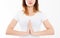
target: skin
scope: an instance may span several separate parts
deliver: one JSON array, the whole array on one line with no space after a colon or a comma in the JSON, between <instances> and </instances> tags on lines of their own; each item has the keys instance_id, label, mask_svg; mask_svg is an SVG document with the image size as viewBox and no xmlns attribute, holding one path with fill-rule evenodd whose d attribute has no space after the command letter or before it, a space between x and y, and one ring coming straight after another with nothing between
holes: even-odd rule
<instances>
[{"instance_id":1,"label":"skin","mask_svg":"<svg viewBox=\"0 0 60 38\"><path fill-rule=\"evenodd\" d=\"M13 18L10 24L9 23L6 33L8 35L14 35L19 36L23 35L23 36L31 34L32 35L36 36L47 35L53 35L54 34L54 30L52 26L49 22L48 19L44 20L43 23L46 28L46 30L37 32L34 32L33 28L32 30L32 24L30 20L29 20L28 24L28 28L26 32L19 31L13 30L17 23L18 22L14 19ZM25 0L28 7L26 8L28 8L29 16L33 16L34 15L33 11L33 7L36 1L37 0ZM28 4L31 3L33 4Z\"/></svg>"}]
</instances>

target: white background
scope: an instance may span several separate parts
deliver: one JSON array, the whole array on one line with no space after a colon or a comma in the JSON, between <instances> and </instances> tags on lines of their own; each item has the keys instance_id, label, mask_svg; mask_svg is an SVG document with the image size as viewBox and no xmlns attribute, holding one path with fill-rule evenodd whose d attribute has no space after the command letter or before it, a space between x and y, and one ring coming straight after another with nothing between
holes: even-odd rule
<instances>
[{"instance_id":1,"label":"white background","mask_svg":"<svg viewBox=\"0 0 60 38\"><path fill-rule=\"evenodd\" d=\"M0 0L0 38L20 38L17 36L13 36L4 34L6 33L6 31L7 27L11 21L18 11L22 9L22 0ZM58 0L39 0L39 9L45 13L47 15L49 20L53 27L55 31L55 35L44 36L40 36L40 38L60 38L60 17L59 13L60 15L59 11L60 13L59 9L60 11L59 3L60 1Z\"/></svg>"}]
</instances>

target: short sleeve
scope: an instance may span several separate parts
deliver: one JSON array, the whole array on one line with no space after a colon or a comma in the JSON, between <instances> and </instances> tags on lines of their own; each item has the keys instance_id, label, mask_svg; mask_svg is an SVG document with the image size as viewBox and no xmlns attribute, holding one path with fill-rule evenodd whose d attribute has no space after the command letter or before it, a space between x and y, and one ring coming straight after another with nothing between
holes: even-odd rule
<instances>
[{"instance_id":1,"label":"short sleeve","mask_svg":"<svg viewBox=\"0 0 60 38\"><path fill-rule=\"evenodd\" d=\"M46 14L44 13L41 14L42 17L41 18L42 22L48 19Z\"/></svg>"},{"instance_id":2,"label":"short sleeve","mask_svg":"<svg viewBox=\"0 0 60 38\"><path fill-rule=\"evenodd\" d=\"M13 20L14 18L17 22L18 21L19 13L18 15L18 11L17 13L14 17Z\"/></svg>"}]
</instances>

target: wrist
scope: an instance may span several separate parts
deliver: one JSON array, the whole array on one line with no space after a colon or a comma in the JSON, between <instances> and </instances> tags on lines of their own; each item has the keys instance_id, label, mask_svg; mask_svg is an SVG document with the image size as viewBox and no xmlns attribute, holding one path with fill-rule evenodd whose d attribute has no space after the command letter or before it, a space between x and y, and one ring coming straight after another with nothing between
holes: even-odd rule
<instances>
[{"instance_id":1,"label":"wrist","mask_svg":"<svg viewBox=\"0 0 60 38\"><path fill-rule=\"evenodd\" d=\"M41 35L37 32L33 32L32 35L37 36Z\"/></svg>"}]
</instances>

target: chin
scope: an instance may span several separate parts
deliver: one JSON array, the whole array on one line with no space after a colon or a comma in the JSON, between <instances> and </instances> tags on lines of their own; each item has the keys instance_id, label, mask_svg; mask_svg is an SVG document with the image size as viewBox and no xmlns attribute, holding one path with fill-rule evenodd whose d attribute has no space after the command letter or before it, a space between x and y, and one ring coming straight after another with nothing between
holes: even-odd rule
<instances>
[{"instance_id":1,"label":"chin","mask_svg":"<svg viewBox=\"0 0 60 38\"><path fill-rule=\"evenodd\" d=\"M32 4L28 4L29 5L26 5L30 7L34 5Z\"/></svg>"}]
</instances>

